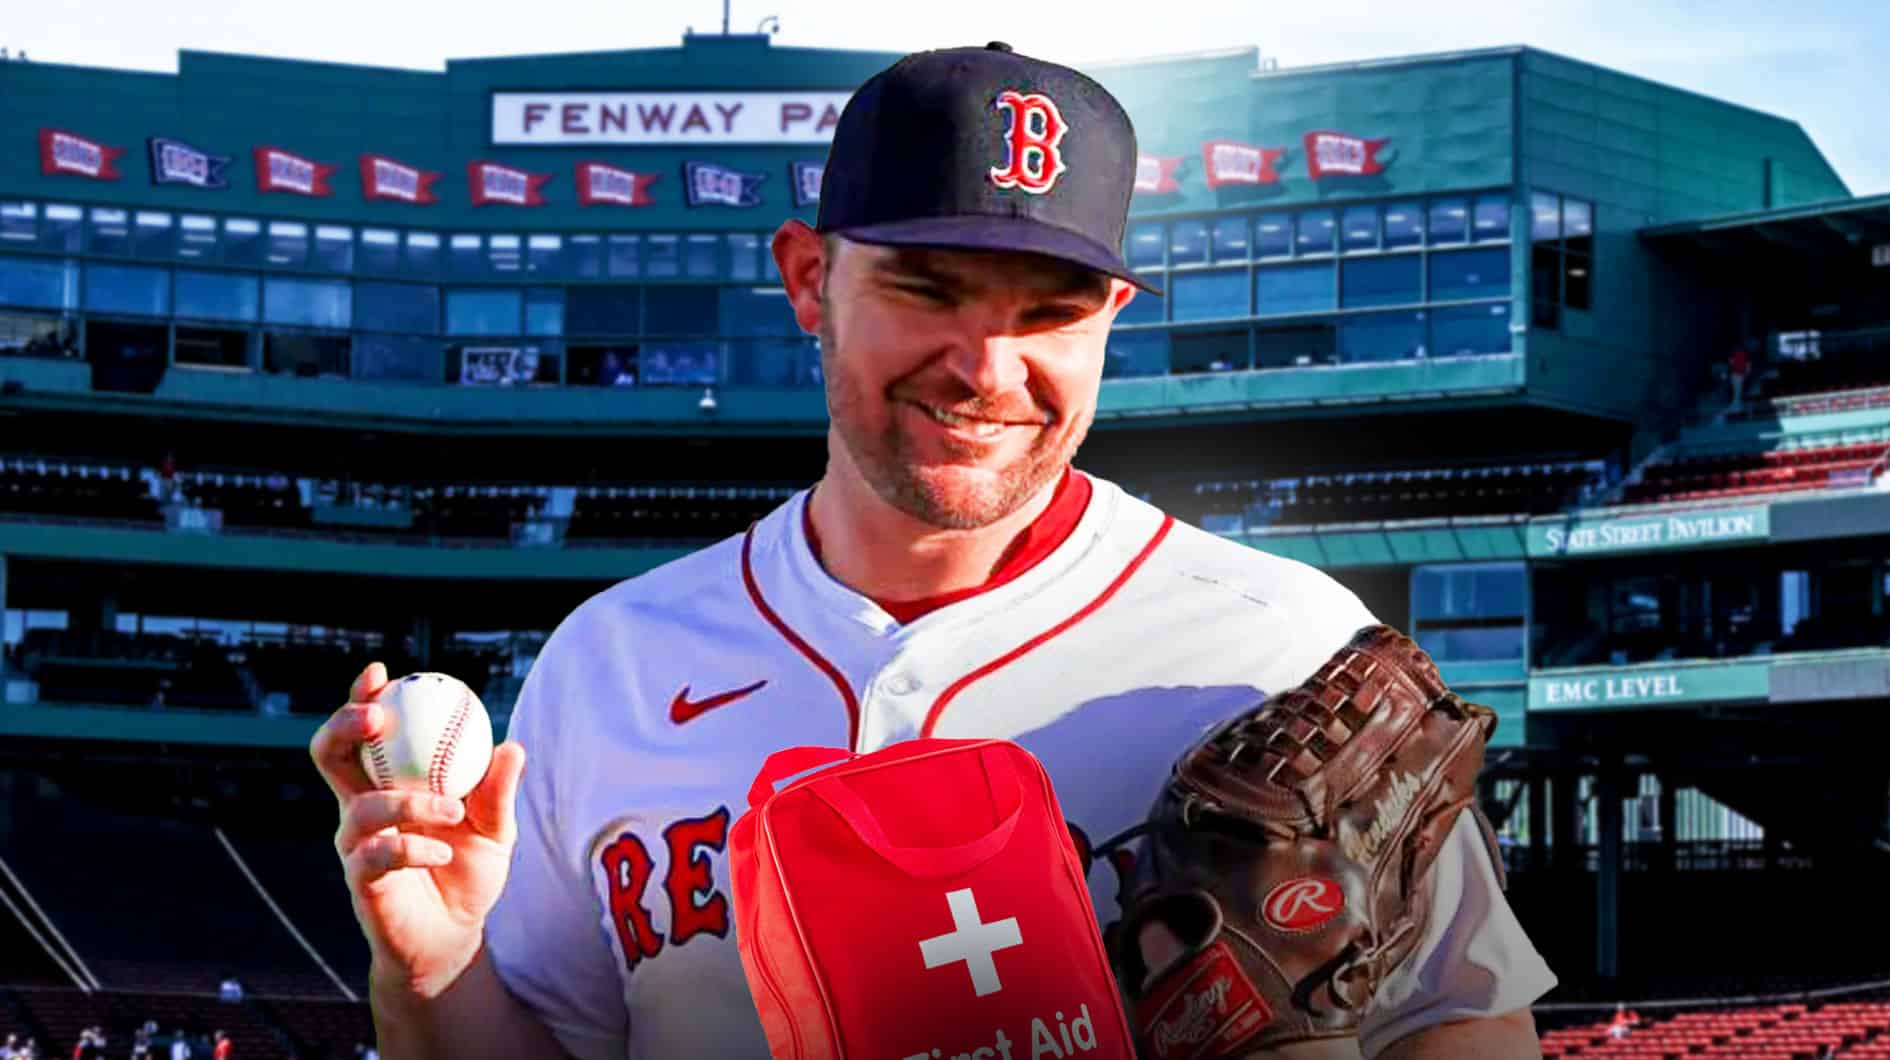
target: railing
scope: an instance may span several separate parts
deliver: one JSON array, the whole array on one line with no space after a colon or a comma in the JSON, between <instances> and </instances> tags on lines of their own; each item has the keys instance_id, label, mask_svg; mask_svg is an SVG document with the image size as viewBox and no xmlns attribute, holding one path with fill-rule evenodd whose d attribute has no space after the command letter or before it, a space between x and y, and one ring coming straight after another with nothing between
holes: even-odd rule
<instances>
[{"instance_id":1,"label":"railing","mask_svg":"<svg viewBox=\"0 0 1890 1060\"><path fill-rule=\"evenodd\" d=\"M1635 841L1622 843L1621 871L1635 873L1761 871L1800 871L1815 868L1811 855L1755 840L1687 840L1665 845L1657 841ZM1550 863L1538 863L1529 846L1519 845L1503 847L1505 867L1511 872L1553 871L1554 847L1552 843L1543 852ZM1583 844L1578 860L1579 871L1594 873L1600 869L1601 851L1600 846Z\"/></svg>"}]
</instances>

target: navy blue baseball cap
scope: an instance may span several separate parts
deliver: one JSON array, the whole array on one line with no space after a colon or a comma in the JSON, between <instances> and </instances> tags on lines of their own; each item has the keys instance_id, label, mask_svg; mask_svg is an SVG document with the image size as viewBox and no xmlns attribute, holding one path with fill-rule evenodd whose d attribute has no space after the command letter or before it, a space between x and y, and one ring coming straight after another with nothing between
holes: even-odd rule
<instances>
[{"instance_id":1,"label":"navy blue baseball cap","mask_svg":"<svg viewBox=\"0 0 1890 1060\"><path fill-rule=\"evenodd\" d=\"M1137 168L1137 140L1127 112L1104 87L1076 70L1017 54L1006 44L927 51L907 56L867 81L852 97L838 120L823 174L816 229L876 245L1021 252L1044 255L1128 281L1158 296L1161 291L1128 267L1121 253Z\"/></svg>"}]
</instances>

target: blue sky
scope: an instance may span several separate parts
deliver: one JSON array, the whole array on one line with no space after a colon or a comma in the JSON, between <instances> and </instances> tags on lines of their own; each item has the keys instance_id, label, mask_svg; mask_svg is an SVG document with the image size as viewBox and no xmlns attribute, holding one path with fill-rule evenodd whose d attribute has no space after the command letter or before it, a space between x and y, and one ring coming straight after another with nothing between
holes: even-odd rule
<instances>
[{"instance_id":1,"label":"blue sky","mask_svg":"<svg viewBox=\"0 0 1890 1060\"><path fill-rule=\"evenodd\" d=\"M1023 52L1067 63L1253 45L1285 67L1508 44L1530 45L1791 118L1803 126L1855 195L1890 193L1890 74L1890 0L1716 0L1531 0L1297 0L1084 0L952 0L940 4L888 0L731 0L731 30L751 33L765 16L779 16L779 44L900 51L1004 39ZM33 6L32 17L0 25L0 45L42 61L161 71L173 70L180 48L437 70L450 58L676 45L685 31L720 32L721 0L368 0L84 0Z\"/></svg>"}]
</instances>

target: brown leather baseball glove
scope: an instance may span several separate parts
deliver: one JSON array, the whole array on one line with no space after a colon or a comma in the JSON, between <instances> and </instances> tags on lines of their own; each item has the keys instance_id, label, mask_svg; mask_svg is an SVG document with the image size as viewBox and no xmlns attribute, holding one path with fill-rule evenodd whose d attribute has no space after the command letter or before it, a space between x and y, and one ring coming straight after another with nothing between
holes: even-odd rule
<instances>
[{"instance_id":1,"label":"brown leather baseball glove","mask_svg":"<svg viewBox=\"0 0 1890 1060\"><path fill-rule=\"evenodd\" d=\"M1145 1056L1165 1060L1245 1056L1300 1040L1355 1036L1362 1013L1382 981L1414 950L1426 927L1432 896L1432 862L1467 807L1495 846L1475 802L1475 783L1496 715L1449 692L1428 655L1399 631L1380 624L1361 631L1309 679L1213 729L1180 759L1142 829L1147 843L1122 920L1110 931L1110 950Z\"/></svg>"}]
</instances>

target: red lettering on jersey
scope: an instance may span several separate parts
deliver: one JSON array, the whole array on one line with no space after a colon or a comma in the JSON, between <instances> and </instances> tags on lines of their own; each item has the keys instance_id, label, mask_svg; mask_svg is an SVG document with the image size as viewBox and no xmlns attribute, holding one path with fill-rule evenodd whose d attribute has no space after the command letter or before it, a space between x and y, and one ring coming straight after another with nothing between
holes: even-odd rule
<instances>
[{"instance_id":1,"label":"red lettering on jersey","mask_svg":"<svg viewBox=\"0 0 1890 1060\"><path fill-rule=\"evenodd\" d=\"M702 847L721 853L726 840L730 816L728 809L724 806L706 817L680 819L663 830L670 858L664 884L671 904L670 942L680 946L699 933L706 932L726 938L729 924L727 897L714 887L709 857L697 853ZM705 893L711 896L698 904L695 897Z\"/></svg>"},{"instance_id":2,"label":"red lettering on jersey","mask_svg":"<svg viewBox=\"0 0 1890 1060\"><path fill-rule=\"evenodd\" d=\"M1007 152L1006 164L989 170L990 179L999 187L1019 189L1034 194L1047 193L1066 168L1059 146L1068 128L1054 102L1042 93L1026 94L1007 89L996 98L995 107L1006 114L1007 126L1004 136Z\"/></svg>"},{"instance_id":3,"label":"red lettering on jersey","mask_svg":"<svg viewBox=\"0 0 1890 1060\"><path fill-rule=\"evenodd\" d=\"M608 883L611 917L627 964L632 970L642 959L654 957L661 951L663 940L652 924L649 911L642 905L642 897L653 873L653 862L641 839L626 831L604 849L601 859Z\"/></svg>"}]
</instances>

